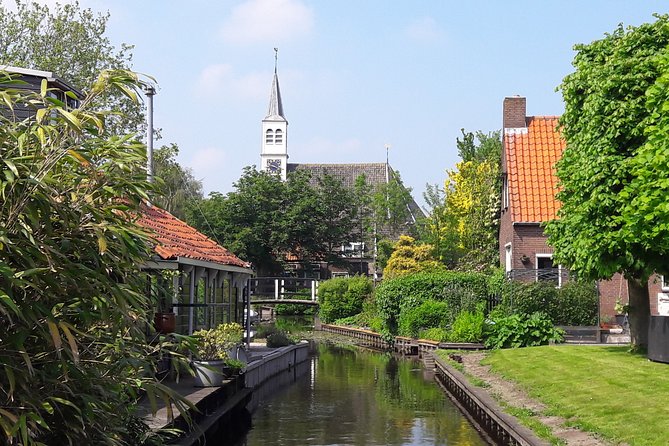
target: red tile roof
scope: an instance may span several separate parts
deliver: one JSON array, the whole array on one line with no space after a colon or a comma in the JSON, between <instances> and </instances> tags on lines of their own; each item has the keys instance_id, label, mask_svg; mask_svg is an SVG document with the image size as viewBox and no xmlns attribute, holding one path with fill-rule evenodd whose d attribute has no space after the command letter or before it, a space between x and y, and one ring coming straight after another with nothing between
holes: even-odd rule
<instances>
[{"instance_id":1,"label":"red tile roof","mask_svg":"<svg viewBox=\"0 0 669 446\"><path fill-rule=\"evenodd\" d=\"M565 142L557 130L558 122L558 116L545 116L543 117L527 117L527 128L505 129L504 136L504 149L505 153L509 195L509 206L513 222L545 222L556 218L560 204L555 197L557 190L557 177L555 171L555 163L560 159L565 147Z\"/></svg>"},{"instance_id":2,"label":"red tile roof","mask_svg":"<svg viewBox=\"0 0 669 446\"><path fill-rule=\"evenodd\" d=\"M154 250L163 260L175 260L181 256L189 259L206 261L221 264L249 268L250 264L241 260L229 251L195 229L159 207L144 205L138 222L143 227L152 233L156 242Z\"/></svg>"}]
</instances>

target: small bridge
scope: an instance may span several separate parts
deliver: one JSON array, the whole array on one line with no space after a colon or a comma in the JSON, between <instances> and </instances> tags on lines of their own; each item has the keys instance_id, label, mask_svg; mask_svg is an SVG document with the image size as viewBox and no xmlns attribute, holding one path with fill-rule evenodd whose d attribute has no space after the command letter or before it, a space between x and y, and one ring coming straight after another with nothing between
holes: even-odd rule
<instances>
[{"instance_id":1,"label":"small bridge","mask_svg":"<svg viewBox=\"0 0 669 446\"><path fill-rule=\"evenodd\" d=\"M273 305L278 304L318 305L318 280L314 279L287 277L260 277L248 279L247 286L249 298L249 304Z\"/></svg>"}]
</instances>

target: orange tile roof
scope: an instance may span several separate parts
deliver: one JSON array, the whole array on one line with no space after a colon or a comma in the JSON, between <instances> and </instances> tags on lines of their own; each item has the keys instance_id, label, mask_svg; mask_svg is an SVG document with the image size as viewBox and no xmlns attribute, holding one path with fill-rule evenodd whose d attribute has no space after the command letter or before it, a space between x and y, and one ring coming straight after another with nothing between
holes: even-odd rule
<instances>
[{"instance_id":1,"label":"orange tile roof","mask_svg":"<svg viewBox=\"0 0 669 446\"><path fill-rule=\"evenodd\" d=\"M511 129L505 129L504 136L504 146L508 184L509 198L509 206L513 222L545 222L556 218L560 204L555 197L557 190L557 177L555 171L555 163L560 159L565 147L565 142L557 130L558 122L558 116L544 116L542 117L527 117L527 128Z\"/></svg>"},{"instance_id":2,"label":"orange tile roof","mask_svg":"<svg viewBox=\"0 0 669 446\"><path fill-rule=\"evenodd\" d=\"M229 251L184 222L178 219L168 212L155 206L143 205L138 223L152 234L156 242L154 250L163 260L175 260L180 257L217 263L219 264L250 268L250 264L241 260Z\"/></svg>"}]
</instances>

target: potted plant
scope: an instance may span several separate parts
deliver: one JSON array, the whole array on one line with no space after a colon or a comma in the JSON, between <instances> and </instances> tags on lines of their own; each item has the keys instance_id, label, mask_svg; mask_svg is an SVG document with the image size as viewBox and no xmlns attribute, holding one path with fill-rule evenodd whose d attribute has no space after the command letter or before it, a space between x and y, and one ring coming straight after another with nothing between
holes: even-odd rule
<instances>
[{"instance_id":1,"label":"potted plant","mask_svg":"<svg viewBox=\"0 0 669 446\"><path fill-rule=\"evenodd\" d=\"M222 384L223 374L223 369L227 355L227 351L224 342L222 342L220 333L215 329L203 329L192 333L196 340L196 347L195 356L192 362L193 369L195 373L195 386L199 387L218 386Z\"/></svg>"},{"instance_id":2,"label":"potted plant","mask_svg":"<svg viewBox=\"0 0 669 446\"><path fill-rule=\"evenodd\" d=\"M239 375L246 364L239 359L227 358L224 361L223 374L228 377Z\"/></svg>"},{"instance_id":3,"label":"potted plant","mask_svg":"<svg viewBox=\"0 0 669 446\"><path fill-rule=\"evenodd\" d=\"M196 386L200 387L221 385L223 378L230 376L236 370L241 370L244 365L241 361L233 360L229 352L234 350L236 346L242 342L243 336L243 327L237 323L226 323L209 330L203 329L193 333L197 340L197 346L196 357L192 362L195 372Z\"/></svg>"},{"instance_id":4,"label":"potted plant","mask_svg":"<svg viewBox=\"0 0 669 446\"><path fill-rule=\"evenodd\" d=\"M621 299L617 298L614 306L615 316L616 322L619 326L624 328L625 321L629 307L628 305L623 305Z\"/></svg>"},{"instance_id":5,"label":"potted plant","mask_svg":"<svg viewBox=\"0 0 669 446\"><path fill-rule=\"evenodd\" d=\"M157 332L164 334L173 333L176 328L176 314L174 313L172 303L178 292L178 288L176 284L176 279L180 273L178 270L162 270L160 278L156 278L156 286L152 288L159 294L158 299L158 303L154 317L154 326Z\"/></svg>"}]
</instances>

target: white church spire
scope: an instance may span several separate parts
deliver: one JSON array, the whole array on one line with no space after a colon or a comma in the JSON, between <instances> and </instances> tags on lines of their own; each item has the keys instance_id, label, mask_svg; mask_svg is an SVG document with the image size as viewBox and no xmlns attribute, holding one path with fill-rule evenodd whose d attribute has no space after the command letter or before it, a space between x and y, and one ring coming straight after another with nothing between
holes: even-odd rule
<instances>
[{"instance_id":1,"label":"white church spire","mask_svg":"<svg viewBox=\"0 0 669 446\"><path fill-rule=\"evenodd\" d=\"M284 114L280 91L277 71L278 57L278 48L274 48L275 52L275 63L273 79L270 95L269 105L267 114L265 118L267 120L275 120L279 121L281 120L286 121Z\"/></svg>"},{"instance_id":2,"label":"white church spire","mask_svg":"<svg viewBox=\"0 0 669 446\"><path fill-rule=\"evenodd\" d=\"M283 180L286 180L288 153L287 155L287 127L288 123L284 115L280 91L277 71L278 53L278 48L274 48L275 54L275 64L269 104L267 115L262 122L262 139L261 162L261 168L271 173L280 175Z\"/></svg>"}]
</instances>

